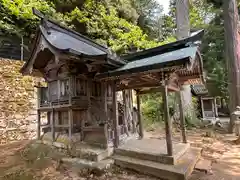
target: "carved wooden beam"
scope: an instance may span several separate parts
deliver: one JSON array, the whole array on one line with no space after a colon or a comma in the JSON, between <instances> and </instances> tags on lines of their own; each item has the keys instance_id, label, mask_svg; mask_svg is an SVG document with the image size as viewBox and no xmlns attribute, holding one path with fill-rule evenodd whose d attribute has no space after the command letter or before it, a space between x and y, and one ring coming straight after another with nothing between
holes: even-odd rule
<instances>
[{"instance_id":1,"label":"carved wooden beam","mask_svg":"<svg viewBox=\"0 0 240 180\"><path fill-rule=\"evenodd\" d=\"M146 88L151 87L156 87L160 86L160 83L154 83L156 84L152 83L148 83L144 82L146 83L141 83L133 85L128 85L128 86L120 84L117 89L119 90L130 89L138 89L146 87Z\"/></svg>"}]
</instances>

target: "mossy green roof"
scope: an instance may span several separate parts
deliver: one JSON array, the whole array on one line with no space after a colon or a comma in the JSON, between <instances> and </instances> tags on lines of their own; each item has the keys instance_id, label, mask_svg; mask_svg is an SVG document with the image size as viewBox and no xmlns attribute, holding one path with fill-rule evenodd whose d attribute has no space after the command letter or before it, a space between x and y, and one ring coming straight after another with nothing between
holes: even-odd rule
<instances>
[{"instance_id":1,"label":"mossy green roof","mask_svg":"<svg viewBox=\"0 0 240 180\"><path fill-rule=\"evenodd\" d=\"M97 75L100 78L110 77L115 76L119 76L124 74L142 72L150 70L154 70L165 67L170 67L175 66L186 65L186 63L191 63L191 60L194 60L198 49L197 45L192 47L187 47L169 52L143 58L139 57L139 60L137 60L129 62L125 65L115 70L104 73Z\"/></svg>"}]
</instances>

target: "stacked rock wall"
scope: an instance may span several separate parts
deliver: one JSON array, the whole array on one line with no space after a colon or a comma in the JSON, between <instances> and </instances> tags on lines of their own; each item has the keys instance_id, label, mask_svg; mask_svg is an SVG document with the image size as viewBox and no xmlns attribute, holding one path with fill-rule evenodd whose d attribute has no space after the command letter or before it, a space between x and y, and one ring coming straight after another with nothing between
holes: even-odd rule
<instances>
[{"instance_id":1,"label":"stacked rock wall","mask_svg":"<svg viewBox=\"0 0 240 180\"><path fill-rule=\"evenodd\" d=\"M0 58L0 144L8 143L8 142L25 139L31 139L36 136L37 102L37 95L35 86L41 79L28 76L23 76L19 71L22 66L24 62L22 61L3 59Z\"/></svg>"}]
</instances>

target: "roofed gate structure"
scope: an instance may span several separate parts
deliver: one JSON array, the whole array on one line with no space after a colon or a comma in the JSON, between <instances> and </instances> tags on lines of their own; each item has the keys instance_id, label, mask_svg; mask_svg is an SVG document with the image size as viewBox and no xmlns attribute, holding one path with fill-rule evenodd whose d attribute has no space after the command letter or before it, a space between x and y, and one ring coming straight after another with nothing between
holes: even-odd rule
<instances>
[{"instance_id":1,"label":"roofed gate structure","mask_svg":"<svg viewBox=\"0 0 240 180\"><path fill-rule=\"evenodd\" d=\"M189 148L186 137L183 111L181 111L181 123L183 143L172 143L171 122L169 115L167 95L169 91L177 92L180 98L181 84L198 84L203 82L202 60L198 48L194 43L202 37L203 31L198 32L195 36L158 47L120 57L115 54L107 48L98 44L76 32L61 26L47 19L39 12L35 10L34 13L41 18L41 23L37 32L34 48L30 58L20 71L25 75L42 76L49 86L39 88L38 129L38 139L44 140L46 134L50 135L50 143L65 149L72 145L83 154L83 149L91 151L96 156L84 157L91 161L98 162L110 156L115 148L115 164L126 166L138 170L142 168L159 177L174 179L185 179L191 171L196 160L195 155L192 151L187 155L182 163L177 163ZM165 115L166 135L166 141L158 140L144 139L144 134L141 117L140 94L161 91L163 95ZM119 111L117 99L117 91L123 91L123 113ZM137 111L133 109L132 90L137 91ZM47 123L42 126L41 117L43 113L47 114ZM89 145L103 149L95 153ZM134 162L129 162L129 157L135 158ZM135 139L137 133L140 140ZM134 112L138 112L136 117ZM61 140L64 135L65 139ZM138 162L138 166L134 163Z\"/></svg>"}]
</instances>

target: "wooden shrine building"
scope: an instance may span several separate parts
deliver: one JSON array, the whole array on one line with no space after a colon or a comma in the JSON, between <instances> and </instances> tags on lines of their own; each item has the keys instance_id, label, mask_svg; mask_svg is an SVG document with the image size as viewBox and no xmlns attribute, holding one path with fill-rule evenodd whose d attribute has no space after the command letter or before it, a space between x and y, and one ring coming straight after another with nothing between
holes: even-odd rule
<instances>
[{"instance_id":1,"label":"wooden shrine building","mask_svg":"<svg viewBox=\"0 0 240 180\"><path fill-rule=\"evenodd\" d=\"M203 83L203 67L201 57L198 48L195 44L203 35L203 31L200 31L191 37L161 46L120 57L107 48L100 45L88 38L74 31L64 27L46 18L39 12L35 10L34 13L42 20L37 31L35 43L31 56L21 69L23 75L39 76L44 78L48 86L39 88L38 127L38 137L40 140L42 132L51 134L51 139L53 143L60 134L67 134L70 140L74 143L83 142L96 145L96 144L106 148L111 147L117 148L127 142L130 137L135 137L137 133L142 140L144 135L141 118L140 95L145 93L161 91L163 95L165 115L167 153L168 157L173 157L175 152L172 141L171 122L169 115L167 95L169 91L177 92L180 97L181 85L186 84L199 84ZM119 111L117 99L117 92L123 91L123 112ZM181 122L183 142L187 143L184 121L184 114L181 110ZM137 92L137 116L135 119L133 105L132 90ZM41 118L41 113L47 113L47 119L48 123L42 127ZM77 137L77 140L71 137Z\"/></svg>"},{"instance_id":2,"label":"wooden shrine building","mask_svg":"<svg viewBox=\"0 0 240 180\"><path fill-rule=\"evenodd\" d=\"M213 96L210 96L208 90L205 85L201 84L197 84L199 85L192 85L191 87L193 95L195 95L198 99L200 110L201 118L204 120L212 121L216 121L218 118L218 112L217 101L217 97Z\"/></svg>"}]
</instances>

